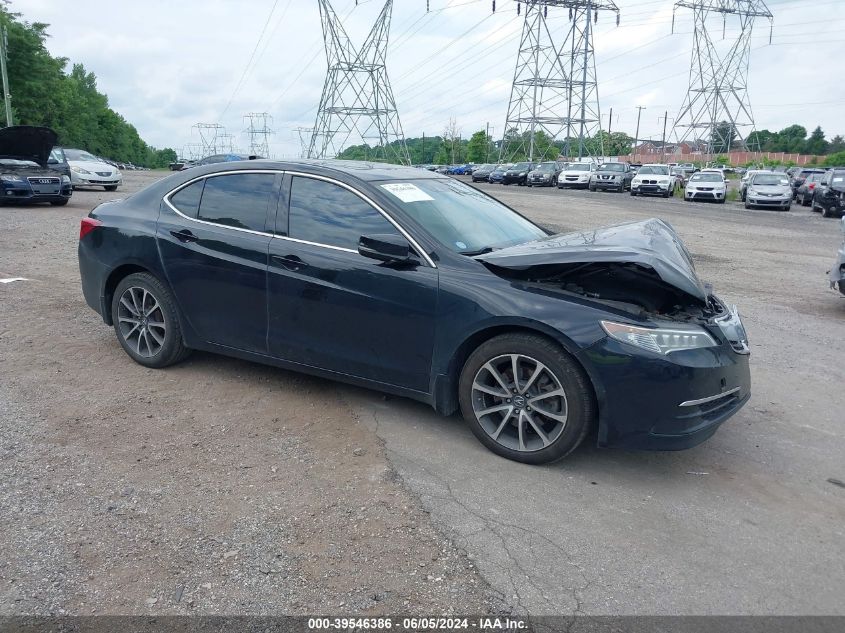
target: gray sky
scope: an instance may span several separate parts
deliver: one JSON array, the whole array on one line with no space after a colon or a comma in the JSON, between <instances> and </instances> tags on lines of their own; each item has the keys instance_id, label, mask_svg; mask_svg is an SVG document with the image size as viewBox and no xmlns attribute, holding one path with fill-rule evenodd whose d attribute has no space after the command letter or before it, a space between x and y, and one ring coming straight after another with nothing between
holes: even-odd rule
<instances>
[{"instance_id":1,"label":"gray sky","mask_svg":"<svg viewBox=\"0 0 845 633\"><path fill-rule=\"evenodd\" d=\"M13 0L11 10L21 12L24 20L50 23L50 53L82 63L97 76L99 89L109 96L110 105L134 125L149 144L180 150L185 144L200 140L190 127L197 122L221 122L235 137L236 146L247 148L243 113L267 111L274 117L271 153L277 157L298 155L300 145L293 128L313 126L326 68L319 14L316 0L148 0L128 2L93 0L75 0L72 5L54 0ZM496 15L491 14L491 0L430 0L432 14L425 14L425 0L395 0L388 68L406 137L439 134L453 116L465 137L489 123L500 136L506 113L522 23L513 0L498 0ZM774 18L773 44L769 45L769 22L760 20L753 31L749 91L758 129L778 130L794 122L811 129L820 124L828 137L845 133L845 90L839 69L824 62L845 58L845 0L767 0ZM596 62L603 118L613 107L613 130L634 133L637 105L644 105L640 137L660 138L663 110L669 110L670 124L685 97L692 44L692 21L688 11L678 10L674 35L670 34L674 0L616 0L622 14L619 28L611 14L600 14L595 33ZM375 0L332 0L350 36L357 44L365 37L383 2ZM721 24L714 21L715 38L720 45ZM568 22L561 12L561 28Z\"/></svg>"}]
</instances>

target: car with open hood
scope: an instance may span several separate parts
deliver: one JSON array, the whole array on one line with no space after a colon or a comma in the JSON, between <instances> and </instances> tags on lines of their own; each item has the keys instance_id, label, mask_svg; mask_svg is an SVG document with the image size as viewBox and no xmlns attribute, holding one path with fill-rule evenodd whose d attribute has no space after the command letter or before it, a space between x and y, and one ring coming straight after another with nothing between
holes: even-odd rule
<instances>
[{"instance_id":1,"label":"car with open hood","mask_svg":"<svg viewBox=\"0 0 845 633\"><path fill-rule=\"evenodd\" d=\"M556 236L482 191L457 180L408 167L334 160L330 161L249 161L200 167L166 177L127 198L98 205L81 223L78 251L84 298L114 331L125 352L143 367L162 368L178 362L195 348L340 380L427 402L446 416L460 409L474 434L491 450L507 458L537 465L566 456L591 433L598 445L667 450L688 448L705 440L745 404L750 395L749 347L738 311L721 301L697 275L690 254L670 225L656 219Z\"/></svg>"},{"instance_id":2,"label":"car with open hood","mask_svg":"<svg viewBox=\"0 0 845 633\"><path fill-rule=\"evenodd\" d=\"M813 211L821 211L823 217L833 217L837 215L841 215L845 209L845 167L836 167L827 171L821 182L817 184L813 192L812 207Z\"/></svg>"},{"instance_id":3,"label":"car with open hood","mask_svg":"<svg viewBox=\"0 0 845 633\"><path fill-rule=\"evenodd\" d=\"M73 148L65 148L64 153L70 166L72 183L74 187L84 187L101 186L107 191L116 191L122 181L122 174L118 168L106 162L102 159L84 150Z\"/></svg>"},{"instance_id":4,"label":"car with open hood","mask_svg":"<svg viewBox=\"0 0 845 633\"><path fill-rule=\"evenodd\" d=\"M12 204L46 202L56 206L66 205L72 194L70 178L59 169L54 169L50 162L50 156L57 140L57 135L52 129L45 127L20 125L0 129L0 204Z\"/></svg>"},{"instance_id":5,"label":"car with open hood","mask_svg":"<svg viewBox=\"0 0 845 633\"><path fill-rule=\"evenodd\" d=\"M774 172L770 173L759 173L752 176L749 180L747 185L744 204L746 209L750 209L754 207L769 208L786 211L790 210L793 197L793 192L788 174L781 172Z\"/></svg>"},{"instance_id":6,"label":"car with open hood","mask_svg":"<svg viewBox=\"0 0 845 633\"><path fill-rule=\"evenodd\" d=\"M619 192L623 192L630 187L634 175L627 162L610 162L599 165L595 172L590 176L589 183L589 187L590 191L603 190L613 190Z\"/></svg>"}]
</instances>

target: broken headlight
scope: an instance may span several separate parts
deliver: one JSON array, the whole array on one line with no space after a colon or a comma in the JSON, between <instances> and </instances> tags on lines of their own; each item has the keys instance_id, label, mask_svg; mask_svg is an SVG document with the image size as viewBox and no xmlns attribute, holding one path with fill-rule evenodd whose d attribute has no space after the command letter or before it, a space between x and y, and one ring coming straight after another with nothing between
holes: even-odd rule
<instances>
[{"instance_id":1,"label":"broken headlight","mask_svg":"<svg viewBox=\"0 0 845 633\"><path fill-rule=\"evenodd\" d=\"M666 354L676 351L714 347L719 344L703 328L677 329L655 328L646 328L606 321L601 321L602 327L611 338L659 354Z\"/></svg>"}]
</instances>

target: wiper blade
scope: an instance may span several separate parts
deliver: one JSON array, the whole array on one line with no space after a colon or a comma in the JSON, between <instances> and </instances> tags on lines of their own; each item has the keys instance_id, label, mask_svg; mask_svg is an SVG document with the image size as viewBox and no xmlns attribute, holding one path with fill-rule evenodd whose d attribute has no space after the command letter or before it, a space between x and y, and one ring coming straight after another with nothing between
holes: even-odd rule
<instances>
[{"instance_id":1,"label":"wiper blade","mask_svg":"<svg viewBox=\"0 0 845 633\"><path fill-rule=\"evenodd\" d=\"M492 246L488 246L483 248L471 251L458 251L463 255L471 257L477 256L489 253L495 250Z\"/></svg>"}]
</instances>

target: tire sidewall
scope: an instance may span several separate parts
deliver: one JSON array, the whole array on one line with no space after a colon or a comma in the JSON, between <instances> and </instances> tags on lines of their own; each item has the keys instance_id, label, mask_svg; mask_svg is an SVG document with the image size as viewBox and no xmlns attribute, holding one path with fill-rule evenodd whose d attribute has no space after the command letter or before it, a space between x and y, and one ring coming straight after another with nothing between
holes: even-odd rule
<instances>
[{"instance_id":1,"label":"tire sidewall","mask_svg":"<svg viewBox=\"0 0 845 633\"><path fill-rule=\"evenodd\" d=\"M556 461L571 453L581 442L592 424L595 410L591 386L583 370L573 358L557 344L540 336L528 334L513 334L496 337L479 346L467 359L459 379L459 400L462 413L474 435L491 451L508 459L529 464L541 464ZM472 405L472 384L478 370L491 358L514 353L528 356L542 363L553 372L563 386L567 401L567 422L560 436L549 446L538 451L528 452L515 451L499 444L487 434L476 418Z\"/></svg>"}]
</instances>

